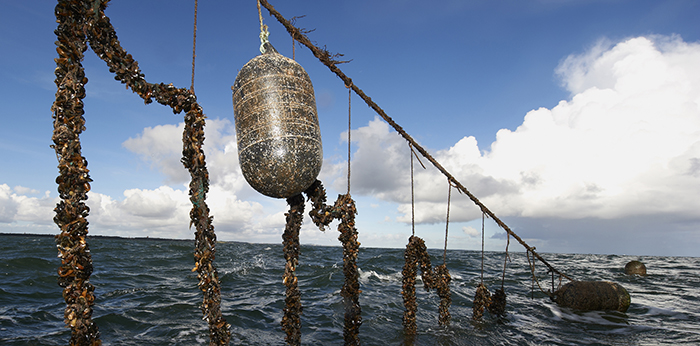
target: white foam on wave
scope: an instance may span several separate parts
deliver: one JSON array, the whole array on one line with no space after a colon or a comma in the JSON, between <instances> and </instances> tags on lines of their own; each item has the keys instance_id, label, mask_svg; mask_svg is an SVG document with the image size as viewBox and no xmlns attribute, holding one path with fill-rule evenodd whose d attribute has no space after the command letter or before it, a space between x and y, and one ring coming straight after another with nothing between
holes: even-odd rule
<instances>
[{"instance_id":1,"label":"white foam on wave","mask_svg":"<svg viewBox=\"0 0 700 346\"><path fill-rule=\"evenodd\" d=\"M372 278L374 278L382 282L400 282L402 278L401 272L399 272L388 274L382 274L378 273L374 270L364 271L360 268L358 268L358 272L360 277L360 282L364 284L368 283Z\"/></svg>"}]
</instances>

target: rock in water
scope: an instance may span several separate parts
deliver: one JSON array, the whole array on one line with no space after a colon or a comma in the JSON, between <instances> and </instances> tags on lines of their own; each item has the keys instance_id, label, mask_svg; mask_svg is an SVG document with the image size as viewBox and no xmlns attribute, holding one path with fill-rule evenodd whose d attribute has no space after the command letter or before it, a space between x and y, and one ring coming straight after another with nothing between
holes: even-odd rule
<instances>
[{"instance_id":1,"label":"rock in water","mask_svg":"<svg viewBox=\"0 0 700 346\"><path fill-rule=\"evenodd\" d=\"M645 276L646 274L646 268L644 264L642 262L634 260L627 263L624 270L627 275L638 275Z\"/></svg>"},{"instance_id":2,"label":"rock in water","mask_svg":"<svg viewBox=\"0 0 700 346\"><path fill-rule=\"evenodd\" d=\"M616 310L624 313L629 308L631 301L630 296L626 289L620 285L616 283L604 281L573 281L566 284L554 293L553 300L558 304L562 306L578 310Z\"/></svg>"},{"instance_id":3,"label":"rock in water","mask_svg":"<svg viewBox=\"0 0 700 346\"><path fill-rule=\"evenodd\" d=\"M303 68L293 60L280 55L270 44L265 43L266 52L250 60L239 72L232 88L234 112L240 167L247 182L256 190L265 195L276 198L286 198L291 197L305 190L316 180L322 164L322 144L313 88L310 78Z\"/></svg>"}]
</instances>

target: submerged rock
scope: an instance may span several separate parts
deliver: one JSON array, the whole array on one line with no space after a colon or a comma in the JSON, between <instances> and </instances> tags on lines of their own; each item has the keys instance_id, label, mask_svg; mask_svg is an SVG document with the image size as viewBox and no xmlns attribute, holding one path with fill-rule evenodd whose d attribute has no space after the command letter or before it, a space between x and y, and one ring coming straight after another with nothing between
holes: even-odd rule
<instances>
[{"instance_id":1,"label":"submerged rock","mask_svg":"<svg viewBox=\"0 0 700 346\"><path fill-rule=\"evenodd\" d=\"M616 310L624 313L629 308L631 301L630 296L626 289L620 285L616 283L605 281L574 281L566 284L554 293L552 299L559 305L579 310Z\"/></svg>"},{"instance_id":2,"label":"submerged rock","mask_svg":"<svg viewBox=\"0 0 700 346\"><path fill-rule=\"evenodd\" d=\"M636 260L627 263L624 270L627 275L638 275L645 276L646 274L646 269L645 265L641 262Z\"/></svg>"}]
</instances>

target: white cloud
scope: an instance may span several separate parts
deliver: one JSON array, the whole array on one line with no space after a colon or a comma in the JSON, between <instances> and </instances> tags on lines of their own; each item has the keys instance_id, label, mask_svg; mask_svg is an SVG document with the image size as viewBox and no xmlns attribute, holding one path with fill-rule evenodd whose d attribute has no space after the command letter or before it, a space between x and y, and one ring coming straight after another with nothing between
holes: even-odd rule
<instances>
[{"instance_id":1,"label":"white cloud","mask_svg":"<svg viewBox=\"0 0 700 346\"><path fill-rule=\"evenodd\" d=\"M15 225L19 222L30 222L42 228L53 223L54 214L53 210L58 202L58 198L50 198L50 191L46 191L42 197L32 197L26 196L27 194L34 195L40 193L36 190L19 186L14 188L15 193L7 184L0 184L0 223L11 224Z\"/></svg>"},{"instance_id":2,"label":"white cloud","mask_svg":"<svg viewBox=\"0 0 700 346\"><path fill-rule=\"evenodd\" d=\"M465 137L448 149L435 152L435 158L485 204L493 207L498 215L536 218L551 217L570 219L591 218L609 219L654 214L674 215L678 218L698 219L700 182L700 66L700 44L683 42L679 37L638 37L614 44L600 43L585 54L568 56L556 70L573 96L551 109L542 108L528 112L516 130L501 129L488 151L480 152L474 137ZM353 191L369 194L381 199L400 203L398 210L403 214L398 221L410 222L409 154L405 141L383 123L375 120L353 132L353 139L358 141L353 164ZM447 195L447 180L434 168L423 169L415 163L416 222L435 223L444 220ZM481 211L454 193L450 220L465 221L478 217ZM461 198L463 202L455 203L454 198Z\"/></svg>"},{"instance_id":3,"label":"white cloud","mask_svg":"<svg viewBox=\"0 0 700 346\"><path fill-rule=\"evenodd\" d=\"M473 193L499 216L519 220L521 226L533 228L537 220L547 220L558 229L565 228L565 220L594 220L603 228L602 220L615 220L615 225L638 216L662 215L665 223L700 222L700 200L696 197L700 188L700 63L700 44L683 42L679 37L636 37L617 43L601 41L585 53L564 58L556 72L572 96L551 109L543 108L530 111L515 130L501 129L488 150L481 152L474 137L466 136L447 149L434 151L435 158ZM166 176L165 185L149 189L129 189L119 198L92 191L89 198L91 232L132 236L154 236L191 238L187 184L191 178L180 162L183 124L151 127L123 143L124 147L140 156ZM262 197L248 186L240 172L233 126L229 120L207 119L205 150L210 179L209 205L217 233L230 239L253 242L279 242L284 228L285 201ZM407 142L376 117L366 125L353 131L352 191L354 196L397 203L398 218L392 220L384 213L379 223L411 222L410 157ZM27 187L0 185L0 223L13 224L24 221L51 224L56 197L31 197L39 192ZM444 223L448 188L446 178L424 160L427 170L414 160L416 223ZM461 222L477 219L481 213L467 197L452 190L450 221ZM346 164L343 157L334 163L327 159L320 178L331 183L328 190L346 191ZM394 246L407 238L395 229L374 233L360 232L361 240L370 246ZM321 234L306 218L302 231L305 243L332 244L337 236L333 230ZM551 239L553 229L529 234L529 241L543 243L539 239ZM480 232L469 225L461 229L468 238L478 236ZM561 245L572 234L561 231Z\"/></svg>"},{"instance_id":4,"label":"white cloud","mask_svg":"<svg viewBox=\"0 0 700 346\"><path fill-rule=\"evenodd\" d=\"M31 194L37 194L41 192L37 190L21 186L15 186L14 189L14 191L18 194L22 195Z\"/></svg>"},{"instance_id":5,"label":"white cloud","mask_svg":"<svg viewBox=\"0 0 700 346\"><path fill-rule=\"evenodd\" d=\"M462 231L468 236L472 238L474 237L478 237L479 236L481 232L470 226L464 226L463 228L462 226Z\"/></svg>"},{"instance_id":6,"label":"white cloud","mask_svg":"<svg viewBox=\"0 0 700 346\"><path fill-rule=\"evenodd\" d=\"M165 175L168 183L183 183L189 180L189 176L187 172L180 161L182 154L182 135L184 128L184 123L181 123L176 126L171 124L161 125L145 128L142 133L134 138L130 138L122 144L128 150L140 156L145 161L149 162Z\"/></svg>"}]
</instances>

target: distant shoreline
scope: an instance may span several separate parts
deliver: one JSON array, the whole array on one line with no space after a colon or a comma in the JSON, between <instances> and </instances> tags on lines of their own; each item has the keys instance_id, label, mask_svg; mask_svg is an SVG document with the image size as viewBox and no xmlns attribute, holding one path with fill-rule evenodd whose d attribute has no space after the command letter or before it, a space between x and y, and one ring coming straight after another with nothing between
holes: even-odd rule
<instances>
[{"instance_id":1,"label":"distant shoreline","mask_svg":"<svg viewBox=\"0 0 700 346\"><path fill-rule=\"evenodd\" d=\"M118 236L96 235L88 234L88 238L116 239L137 240L143 240L166 241L188 241L186 242L194 241L194 239L178 239L170 238L144 237L128 237ZM43 234L21 233L0 233L0 236L7 236L30 237L56 237L52 234Z\"/></svg>"}]
</instances>

